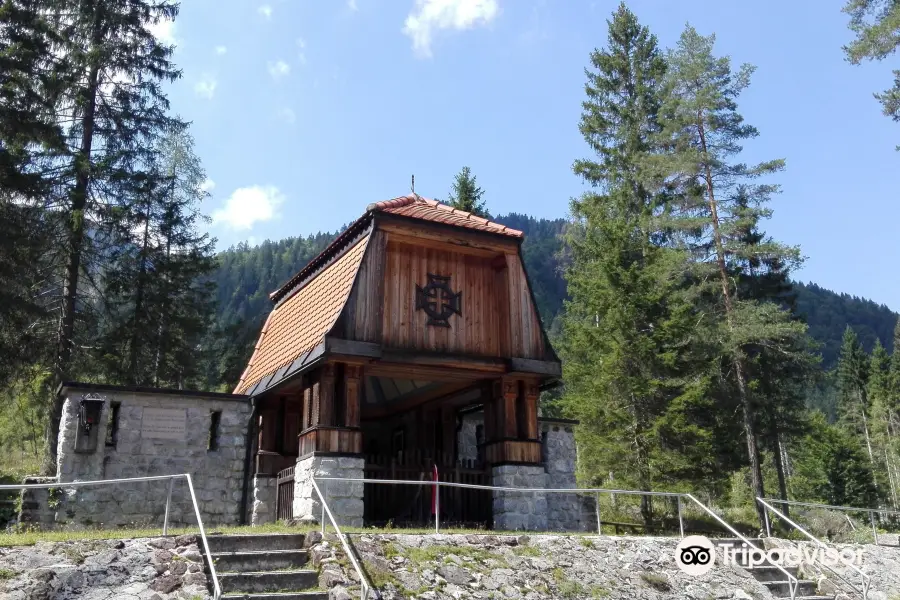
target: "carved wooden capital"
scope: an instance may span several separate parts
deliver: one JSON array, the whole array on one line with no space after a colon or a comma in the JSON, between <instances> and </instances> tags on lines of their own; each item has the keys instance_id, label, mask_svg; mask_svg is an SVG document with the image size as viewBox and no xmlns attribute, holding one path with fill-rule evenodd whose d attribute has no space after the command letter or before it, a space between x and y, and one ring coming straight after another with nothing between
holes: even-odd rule
<instances>
[{"instance_id":1,"label":"carved wooden capital","mask_svg":"<svg viewBox=\"0 0 900 600\"><path fill-rule=\"evenodd\" d=\"M345 365L344 373L345 379L350 380L359 380L362 376L362 366L358 365L349 364Z\"/></svg>"}]
</instances>

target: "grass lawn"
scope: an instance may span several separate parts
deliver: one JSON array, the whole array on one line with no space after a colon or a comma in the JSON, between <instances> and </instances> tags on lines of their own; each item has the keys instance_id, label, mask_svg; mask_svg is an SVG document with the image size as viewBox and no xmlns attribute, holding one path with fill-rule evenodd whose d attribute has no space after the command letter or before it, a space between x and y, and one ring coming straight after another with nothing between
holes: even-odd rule
<instances>
[{"instance_id":1,"label":"grass lawn","mask_svg":"<svg viewBox=\"0 0 900 600\"><path fill-rule=\"evenodd\" d=\"M0 533L0 547L21 546L33 545L39 541L54 542L161 537L162 533L161 528L150 528L146 529L92 529L61 531L38 531L18 533ZM288 533L297 534L319 529L319 526L291 526L281 523L256 526L238 526L206 527L207 536L218 534L247 534ZM434 534L434 528L349 528L342 528L343 532L351 535L372 534ZM440 534L513 535L529 534L527 532L508 532L478 529L449 528L440 530ZM199 528L170 529L168 535L199 534ZM554 535L575 536L596 535L590 532L555 533L551 532L531 532L530 535L550 534ZM333 532L333 527L328 527L325 532Z\"/></svg>"}]
</instances>

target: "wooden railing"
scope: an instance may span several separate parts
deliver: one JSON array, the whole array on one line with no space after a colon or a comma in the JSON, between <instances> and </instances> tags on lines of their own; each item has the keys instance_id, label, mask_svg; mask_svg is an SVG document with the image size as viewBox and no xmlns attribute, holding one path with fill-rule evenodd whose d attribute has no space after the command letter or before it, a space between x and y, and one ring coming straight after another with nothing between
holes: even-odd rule
<instances>
[{"instance_id":1,"label":"wooden railing","mask_svg":"<svg viewBox=\"0 0 900 600\"><path fill-rule=\"evenodd\" d=\"M277 488L276 503L276 519L285 521L293 519L294 479L294 473L295 467L292 466L279 472L276 481Z\"/></svg>"}]
</instances>

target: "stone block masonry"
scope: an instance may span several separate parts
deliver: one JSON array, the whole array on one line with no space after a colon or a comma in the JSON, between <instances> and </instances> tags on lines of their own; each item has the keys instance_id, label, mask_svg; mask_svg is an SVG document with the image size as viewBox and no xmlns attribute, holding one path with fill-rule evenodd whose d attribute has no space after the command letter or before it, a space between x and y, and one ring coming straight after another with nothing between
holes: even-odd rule
<instances>
[{"instance_id":1,"label":"stone block masonry","mask_svg":"<svg viewBox=\"0 0 900 600\"><path fill-rule=\"evenodd\" d=\"M109 386L90 387L87 383L60 391L66 395L58 445L58 482L111 479L191 473L204 525L237 524L243 495L245 447L251 408L247 398L222 394L204 394L174 390L137 391ZM83 488L61 488L54 519L56 525L80 526L158 526L162 523L168 489L167 482L152 481ZM79 407L82 397L89 393L104 400L96 427L100 429L96 447L88 450L78 438L85 435L79 423ZM186 481L179 479L173 487L170 526L193 525L196 521ZM175 425L163 423L169 416Z\"/></svg>"},{"instance_id":2,"label":"stone block masonry","mask_svg":"<svg viewBox=\"0 0 900 600\"><path fill-rule=\"evenodd\" d=\"M256 475L253 479L253 496L251 524L255 526L273 523L277 520L276 510L277 480L276 476L266 475Z\"/></svg>"},{"instance_id":3,"label":"stone block masonry","mask_svg":"<svg viewBox=\"0 0 900 600\"><path fill-rule=\"evenodd\" d=\"M330 477L360 479L364 477L364 458L349 456L313 456L299 458L295 471L295 484L293 513L296 520L320 522L322 510L320 501L311 482L312 477ZM363 482L343 481L317 481L318 485L325 497L329 508L340 526L362 527L364 514L364 486Z\"/></svg>"},{"instance_id":4,"label":"stone block masonry","mask_svg":"<svg viewBox=\"0 0 900 600\"><path fill-rule=\"evenodd\" d=\"M540 425L547 477L547 488L564 489L578 487L575 473L576 447L572 425L553 422L542 422ZM575 494L552 493L547 495L548 517L548 530L553 531L582 531L590 527L583 515L584 496Z\"/></svg>"},{"instance_id":5,"label":"stone block masonry","mask_svg":"<svg viewBox=\"0 0 900 600\"><path fill-rule=\"evenodd\" d=\"M548 526L548 513L547 494L532 492L493 491L493 529L503 531L546 531ZM492 485L496 487L535 488L547 488L547 475L543 467L538 465L500 465L492 468Z\"/></svg>"}]
</instances>

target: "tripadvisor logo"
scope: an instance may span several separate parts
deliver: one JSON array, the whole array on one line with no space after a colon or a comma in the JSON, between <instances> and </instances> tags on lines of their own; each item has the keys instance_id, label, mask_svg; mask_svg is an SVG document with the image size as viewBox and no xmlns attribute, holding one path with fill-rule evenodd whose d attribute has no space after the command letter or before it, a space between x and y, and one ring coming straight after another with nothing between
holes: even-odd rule
<instances>
[{"instance_id":1,"label":"tripadvisor logo","mask_svg":"<svg viewBox=\"0 0 900 600\"><path fill-rule=\"evenodd\" d=\"M858 567L863 564L863 550L848 548L838 550L834 548L798 547L755 549L742 542L739 547L733 543L719 543L719 550L722 554L722 564L750 568L766 565L772 565L784 567L795 567L804 562L821 564L831 567L852 563ZM706 575L716 563L716 546L706 536L688 536L681 540L675 551L675 562L681 570L692 576Z\"/></svg>"},{"instance_id":2,"label":"tripadvisor logo","mask_svg":"<svg viewBox=\"0 0 900 600\"><path fill-rule=\"evenodd\" d=\"M711 541L704 536L686 536L677 546L675 552L675 559L678 566L681 570L692 576L699 576L704 575L712 569L715 563L716 553L715 548Z\"/></svg>"}]
</instances>

